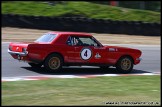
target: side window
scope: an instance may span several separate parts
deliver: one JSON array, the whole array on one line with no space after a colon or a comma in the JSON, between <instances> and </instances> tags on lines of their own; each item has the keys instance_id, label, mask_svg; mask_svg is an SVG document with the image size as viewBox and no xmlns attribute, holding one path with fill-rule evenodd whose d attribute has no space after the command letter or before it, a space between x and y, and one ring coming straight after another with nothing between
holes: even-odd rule
<instances>
[{"instance_id":1,"label":"side window","mask_svg":"<svg viewBox=\"0 0 162 107\"><path fill-rule=\"evenodd\" d=\"M83 43L80 39L80 37L74 37L74 45L81 46L83 46Z\"/></svg>"},{"instance_id":2,"label":"side window","mask_svg":"<svg viewBox=\"0 0 162 107\"><path fill-rule=\"evenodd\" d=\"M90 37L78 36L70 36L67 41L67 44L73 46L71 45L82 46L96 46L94 47L99 46L100 46L94 39Z\"/></svg>"},{"instance_id":3,"label":"side window","mask_svg":"<svg viewBox=\"0 0 162 107\"><path fill-rule=\"evenodd\" d=\"M73 37L70 36L67 41L66 44L71 45L73 45Z\"/></svg>"},{"instance_id":4,"label":"side window","mask_svg":"<svg viewBox=\"0 0 162 107\"><path fill-rule=\"evenodd\" d=\"M82 44L82 46L95 46L95 47L100 45L92 38L90 37L80 37L79 39L81 40Z\"/></svg>"},{"instance_id":5,"label":"side window","mask_svg":"<svg viewBox=\"0 0 162 107\"><path fill-rule=\"evenodd\" d=\"M80 41L79 37L75 36L70 36L67 41L67 44L70 45L82 46L83 44L81 40Z\"/></svg>"}]
</instances>

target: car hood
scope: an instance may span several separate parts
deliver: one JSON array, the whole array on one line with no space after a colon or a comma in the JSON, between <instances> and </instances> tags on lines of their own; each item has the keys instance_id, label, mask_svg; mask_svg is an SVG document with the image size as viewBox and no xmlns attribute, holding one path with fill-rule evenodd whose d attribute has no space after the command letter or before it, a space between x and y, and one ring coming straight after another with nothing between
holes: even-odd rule
<instances>
[{"instance_id":1,"label":"car hood","mask_svg":"<svg viewBox=\"0 0 162 107\"><path fill-rule=\"evenodd\" d=\"M117 46L105 46L105 49L106 47L108 51L111 52L122 52L133 53L137 53L141 54L142 52L140 50L132 48L125 47Z\"/></svg>"}]
</instances>

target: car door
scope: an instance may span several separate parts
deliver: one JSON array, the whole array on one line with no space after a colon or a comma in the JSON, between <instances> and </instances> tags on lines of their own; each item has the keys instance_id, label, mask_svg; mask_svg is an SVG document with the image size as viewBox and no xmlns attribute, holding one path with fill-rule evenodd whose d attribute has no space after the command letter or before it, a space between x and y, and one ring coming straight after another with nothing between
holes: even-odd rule
<instances>
[{"instance_id":1,"label":"car door","mask_svg":"<svg viewBox=\"0 0 162 107\"><path fill-rule=\"evenodd\" d=\"M67 53L68 51L68 56L69 62L82 63L100 63L104 62L105 57L104 59L105 54L104 51L105 51L104 47L101 46L95 42L92 38L93 37L79 36L70 36L67 42L68 46L69 47Z\"/></svg>"},{"instance_id":2,"label":"car door","mask_svg":"<svg viewBox=\"0 0 162 107\"><path fill-rule=\"evenodd\" d=\"M66 43L67 45L65 49L66 55L65 60L66 58L66 62L71 63L75 63L75 62L76 58L75 60L76 55L76 51L75 50L76 46L74 45L74 41L72 36L69 36Z\"/></svg>"},{"instance_id":3,"label":"car door","mask_svg":"<svg viewBox=\"0 0 162 107\"><path fill-rule=\"evenodd\" d=\"M105 51L105 48L103 47L87 46L77 46L79 47L75 47L76 55L75 62L83 63L94 64L101 63L105 63L105 55L106 55L104 51Z\"/></svg>"}]
</instances>

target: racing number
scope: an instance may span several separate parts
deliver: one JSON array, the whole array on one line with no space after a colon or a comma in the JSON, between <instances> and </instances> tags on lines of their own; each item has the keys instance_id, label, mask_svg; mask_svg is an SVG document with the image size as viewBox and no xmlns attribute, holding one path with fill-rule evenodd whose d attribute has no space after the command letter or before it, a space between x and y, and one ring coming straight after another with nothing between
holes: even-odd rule
<instances>
[{"instance_id":1,"label":"racing number","mask_svg":"<svg viewBox=\"0 0 162 107\"><path fill-rule=\"evenodd\" d=\"M88 57L87 56L87 49L86 52L85 51L84 56Z\"/></svg>"},{"instance_id":2,"label":"racing number","mask_svg":"<svg viewBox=\"0 0 162 107\"><path fill-rule=\"evenodd\" d=\"M87 48L83 48L81 51L81 57L83 60L87 60L91 58L92 54L92 53L91 49Z\"/></svg>"}]
</instances>

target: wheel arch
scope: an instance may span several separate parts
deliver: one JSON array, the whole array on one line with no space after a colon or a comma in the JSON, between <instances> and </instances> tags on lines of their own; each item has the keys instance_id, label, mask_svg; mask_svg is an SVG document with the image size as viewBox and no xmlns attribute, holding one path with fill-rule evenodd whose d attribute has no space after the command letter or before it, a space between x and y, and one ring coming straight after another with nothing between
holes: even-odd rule
<instances>
[{"instance_id":1,"label":"wheel arch","mask_svg":"<svg viewBox=\"0 0 162 107\"><path fill-rule=\"evenodd\" d=\"M64 58L62 54L58 52L52 52L50 53L45 57L43 63L45 61L47 57L53 54L57 54L57 55L61 56L61 57L64 63Z\"/></svg>"},{"instance_id":2,"label":"wheel arch","mask_svg":"<svg viewBox=\"0 0 162 107\"><path fill-rule=\"evenodd\" d=\"M121 56L120 56L116 62L116 65L120 59L124 57L128 57L132 59L134 65L134 58L130 55L123 55Z\"/></svg>"}]
</instances>

